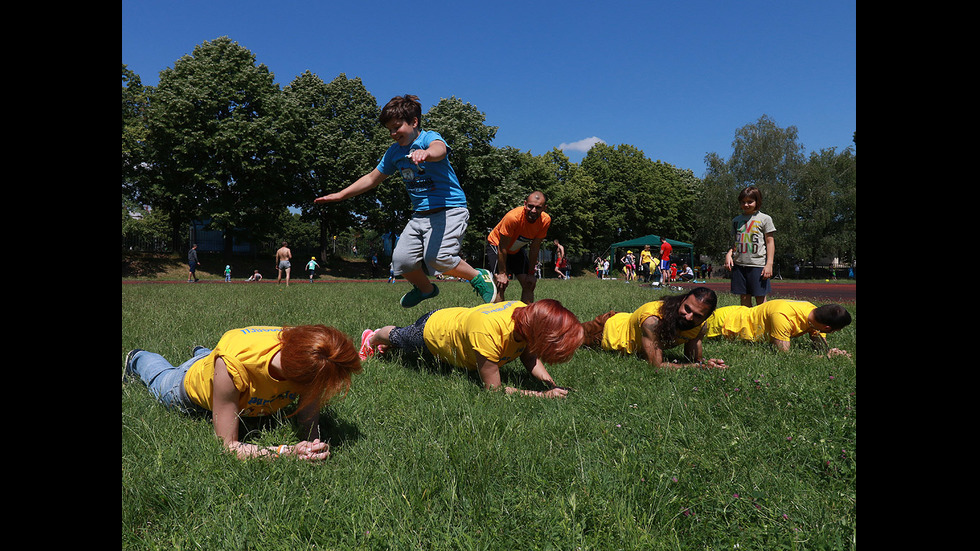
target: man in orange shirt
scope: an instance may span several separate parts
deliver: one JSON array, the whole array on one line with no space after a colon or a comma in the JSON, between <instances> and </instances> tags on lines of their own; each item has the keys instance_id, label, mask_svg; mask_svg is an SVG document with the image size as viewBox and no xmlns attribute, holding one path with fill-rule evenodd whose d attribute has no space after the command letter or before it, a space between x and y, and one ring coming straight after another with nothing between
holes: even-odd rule
<instances>
[{"instance_id":1,"label":"man in orange shirt","mask_svg":"<svg viewBox=\"0 0 980 551\"><path fill-rule=\"evenodd\" d=\"M533 303L536 280L534 272L541 244L547 234L552 218L545 212L546 198L542 192L534 191L526 199L523 206L511 209L493 229L489 235L486 249L487 265L494 278L498 291L496 302L504 301L504 293L509 281L508 274L512 274L520 282L522 289L521 301L527 304Z\"/></svg>"}]
</instances>

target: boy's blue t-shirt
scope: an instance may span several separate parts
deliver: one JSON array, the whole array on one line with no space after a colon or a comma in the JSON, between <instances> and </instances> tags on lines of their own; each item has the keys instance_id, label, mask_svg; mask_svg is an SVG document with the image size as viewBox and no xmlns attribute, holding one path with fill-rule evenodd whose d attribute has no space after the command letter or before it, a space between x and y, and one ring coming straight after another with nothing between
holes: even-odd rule
<instances>
[{"instance_id":1,"label":"boy's blue t-shirt","mask_svg":"<svg viewBox=\"0 0 980 551\"><path fill-rule=\"evenodd\" d=\"M466 207L466 198L449 160L451 149L438 132L423 130L413 143L406 147L396 143L389 147L377 166L377 170L383 174L390 175L399 172L411 200L414 212L446 207ZM447 144L447 157L439 162L427 161L421 164L425 172L420 174L416 165L405 156L413 149L427 149L429 144L437 140Z\"/></svg>"}]
</instances>

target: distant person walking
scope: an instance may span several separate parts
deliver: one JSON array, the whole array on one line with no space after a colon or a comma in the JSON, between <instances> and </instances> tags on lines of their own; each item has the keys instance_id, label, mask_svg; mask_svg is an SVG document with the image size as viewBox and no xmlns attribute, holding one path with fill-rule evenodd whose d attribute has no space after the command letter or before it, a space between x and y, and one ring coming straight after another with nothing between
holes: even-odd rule
<instances>
[{"instance_id":1,"label":"distant person walking","mask_svg":"<svg viewBox=\"0 0 980 551\"><path fill-rule=\"evenodd\" d=\"M556 255L554 268L560 279L566 279L563 269L565 265L565 248L559 243L558 239L554 239L553 243L556 248Z\"/></svg>"},{"instance_id":2,"label":"distant person walking","mask_svg":"<svg viewBox=\"0 0 980 551\"><path fill-rule=\"evenodd\" d=\"M193 244L188 254L188 258L189 272L188 282L197 282L198 280L196 273L197 268L200 266L197 253L197 244Z\"/></svg>"},{"instance_id":3,"label":"distant person walking","mask_svg":"<svg viewBox=\"0 0 980 551\"><path fill-rule=\"evenodd\" d=\"M650 245L644 245L644 247L640 254L639 273L645 283L649 283L653 272L653 264L654 259L652 254Z\"/></svg>"},{"instance_id":4,"label":"distant person walking","mask_svg":"<svg viewBox=\"0 0 980 551\"><path fill-rule=\"evenodd\" d=\"M276 265L278 272L277 284L282 282L283 271L285 273L287 286L289 285L291 266L290 260L292 255L286 241L283 241L281 246L276 253Z\"/></svg>"},{"instance_id":5,"label":"distant person walking","mask_svg":"<svg viewBox=\"0 0 980 551\"><path fill-rule=\"evenodd\" d=\"M319 266L316 261L315 257L311 257L311 259L306 266L309 276L310 283L312 283L315 275L315 271Z\"/></svg>"}]
</instances>

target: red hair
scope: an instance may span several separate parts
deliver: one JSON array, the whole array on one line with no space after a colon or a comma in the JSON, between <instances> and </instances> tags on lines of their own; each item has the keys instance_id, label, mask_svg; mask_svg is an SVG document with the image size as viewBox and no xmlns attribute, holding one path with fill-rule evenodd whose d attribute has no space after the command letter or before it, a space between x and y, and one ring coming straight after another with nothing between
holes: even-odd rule
<instances>
[{"instance_id":1,"label":"red hair","mask_svg":"<svg viewBox=\"0 0 980 551\"><path fill-rule=\"evenodd\" d=\"M554 299L542 299L527 306L515 309L512 319L515 323L515 331L527 340L527 351L545 363L552 364L562 363L569 360L582 343L584 333L582 325L574 314Z\"/></svg>"},{"instance_id":2,"label":"red hair","mask_svg":"<svg viewBox=\"0 0 980 551\"><path fill-rule=\"evenodd\" d=\"M296 383L302 387L298 411L315 405L319 409L332 395L348 391L352 375L361 371L362 367L356 350L350 337L335 328L322 325L305 325L284 328L279 339L283 342L280 359L280 364L286 380Z\"/></svg>"}]
</instances>

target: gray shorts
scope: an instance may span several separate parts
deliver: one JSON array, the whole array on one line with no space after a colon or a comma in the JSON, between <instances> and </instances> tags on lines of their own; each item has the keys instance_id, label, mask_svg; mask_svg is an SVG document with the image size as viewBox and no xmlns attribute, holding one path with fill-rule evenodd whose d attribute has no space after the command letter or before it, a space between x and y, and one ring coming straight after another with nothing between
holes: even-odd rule
<instances>
[{"instance_id":1,"label":"gray shorts","mask_svg":"<svg viewBox=\"0 0 980 551\"><path fill-rule=\"evenodd\" d=\"M291 266L290 262L287 260L281 260L279 263L278 268L281 270L289 269Z\"/></svg>"},{"instance_id":2,"label":"gray shorts","mask_svg":"<svg viewBox=\"0 0 980 551\"><path fill-rule=\"evenodd\" d=\"M469 215L468 209L461 207L453 207L423 215L413 216L404 229L393 251L392 262L394 275L400 275L420 269L423 264L427 265L431 275L435 272L445 273L454 269L461 260L459 256L463 236L467 228Z\"/></svg>"}]
</instances>

